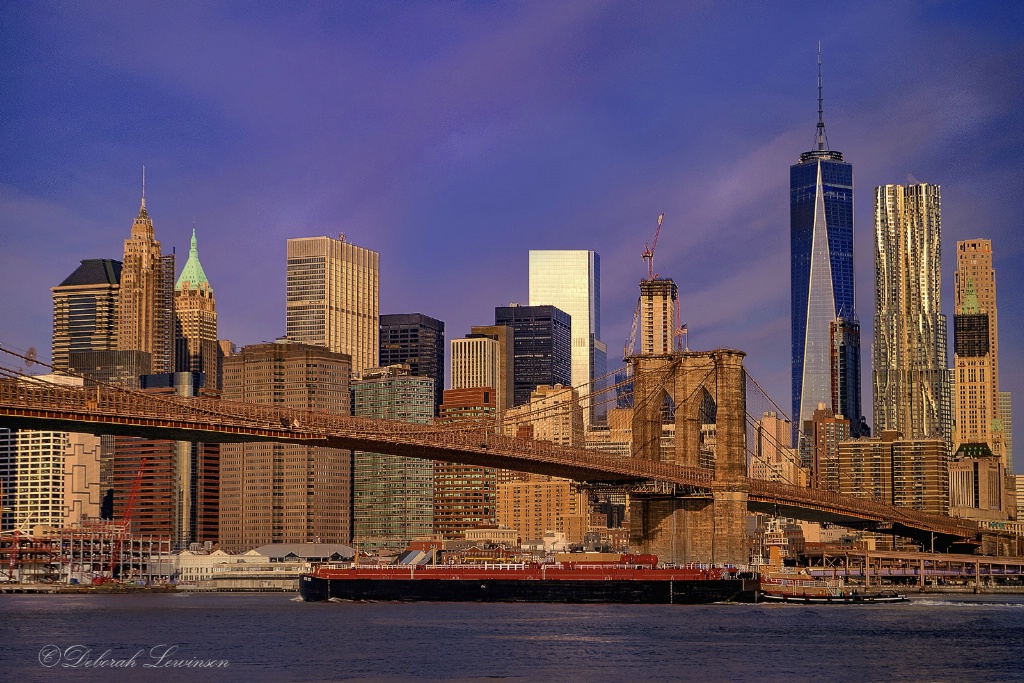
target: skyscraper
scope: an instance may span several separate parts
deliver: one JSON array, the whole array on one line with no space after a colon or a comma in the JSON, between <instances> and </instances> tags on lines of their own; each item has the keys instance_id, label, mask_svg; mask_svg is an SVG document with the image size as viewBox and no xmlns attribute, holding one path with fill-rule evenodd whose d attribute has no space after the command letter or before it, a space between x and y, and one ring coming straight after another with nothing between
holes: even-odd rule
<instances>
[{"instance_id":1,"label":"skyscraper","mask_svg":"<svg viewBox=\"0 0 1024 683\"><path fill-rule=\"evenodd\" d=\"M174 318L174 284L175 262L174 254L162 255L160 242L155 239L153 223L147 212L143 190L140 210L132 225L130 238L125 241L118 306L118 349L149 352L151 365L148 372L157 373L171 372L175 369Z\"/></svg>"},{"instance_id":2,"label":"skyscraper","mask_svg":"<svg viewBox=\"0 0 1024 683\"><path fill-rule=\"evenodd\" d=\"M1006 471L1013 472L1012 461L1013 463L1012 438L1012 404L1011 393L1007 391L999 391L999 400L1000 412L1003 430ZM1024 476L1019 478L1024 481ZM1020 502L1024 505L1024 500Z\"/></svg>"},{"instance_id":3,"label":"skyscraper","mask_svg":"<svg viewBox=\"0 0 1024 683\"><path fill-rule=\"evenodd\" d=\"M434 466L432 461L409 457L356 451L354 457L353 500L354 525L353 542L363 549L380 549L401 550L415 537L433 534ZM407 367L368 368L352 387L354 416L427 424L433 421L433 379L410 376Z\"/></svg>"},{"instance_id":4,"label":"skyscraper","mask_svg":"<svg viewBox=\"0 0 1024 683\"><path fill-rule=\"evenodd\" d=\"M800 162L790 167L791 234L791 302L793 417L800 426L811 419L819 403L832 404L833 394L830 351L830 325L837 317L856 321L854 286L853 237L853 167L843 160L843 153L829 149L823 118L819 51L818 95L818 117L815 148L800 155ZM849 350L859 359L860 347ZM859 405L857 414L848 418L859 423ZM851 380L859 382L859 377L850 376Z\"/></svg>"},{"instance_id":5,"label":"skyscraper","mask_svg":"<svg viewBox=\"0 0 1024 683\"><path fill-rule=\"evenodd\" d=\"M498 341L498 384L495 388L502 401L496 405L499 416L514 405L514 389L515 377L514 373L515 363L514 332L512 328L506 325L488 325L484 326L472 326L470 337L484 337Z\"/></svg>"},{"instance_id":6,"label":"skyscraper","mask_svg":"<svg viewBox=\"0 0 1024 683\"><path fill-rule=\"evenodd\" d=\"M434 463L434 532L446 540L460 538L466 529L496 524L497 469L478 467L438 461ZM460 423L464 426L468 422L480 421L483 425L494 419L497 412L496 396L494 391L486 387L445 390L440 422Z\"/></svg>"},{"instance_id":7,"label":"skyscraper","mask_svg":"<svg viewBox=\"0 0 1024 683\"><path fill-rule=\"evenodd\" d=\"M357 376L363 369L378 366L379 342L379 253L348 243L341 234L338 239L327 237L294 238L287 241L286 336L295 341L325 347L336 353L348 354L352 360L352 372Z\"/></svg>"},{"instance_id":8,"label":"skyscraper","mask_svg":"<svg viewBox=\"0 0 1024 683\"><path fill-rule=\"evenodd\" d=\"M513 329L514 383L514 405L522 405L530 402L531 393L540 385L571 385L571 320L569 314L554 306L522 306L514 304L507 307L495 307L495 324L509 326Z\"/></svg>"},{"instance_id":9,"label":"skyscraper","mask_svg":"<svg viewBox=\"0 0 1024 683\"><path fill-rule=\"evenodd\" d=\"M499 393L502 367L499 342L488 337L471 335L467 338L451 340L451 389L489 388L495 395L495 405L503 405L505 397Z\"/></svg>"},{"instance_id":10,"label":"skyscraper","mask_svg":"<svg viewBox=\"0 0 1024 683\"><path fill-rule=\"evenodd\" d=\"M443 396L445 360L445 327L444 322L419 313L412 314L389 314L380 316L379 365L383 367L399 364L408 364L413 376L428 377L434 380L435 393L434 406L434 415L438 415Z\"/></svg>"},{"instance_id":11,"label":"skyscraper","mask_svg":"<svg viewBox=\"0 0 1024 683\"><path fill-rule=\"evenodd\" d=\"M591 382L604 377L607 371L607 347L601 340L600 257L596 252L583 250L530 250L529 255L529 297L531 306L553 305L567 313L571 319L571 385L579 390L584 406L588 406L584 417L587 428L596 423L603 423L607 409L599 394L593 406L588 394L598 389L591 386Z\"/></svg>"},{"instance_id":12,"label":"skyscraper","mask_svg":"<svg viewBox=\"0 0 1024 683\"><path fill-rule=\"evenodd\" d=\"M832 392L831 408L834 414L844 416L850 422L850 435L854 438L870 435L861 411L861 385L860 326L858 321L841 317L837 317L830 325L830 356Z\"/></svg>"},{"instance_id":13,"label":"skyscraper","mask_svg":"<svg viewBox=\"0 0 1024 683\"><path fill-rule=\"evenodd\" d=\"M674 351L673 341L677 324L675 317L676 304L678 299L678 289L673 280L657 278L640 282L641 297L641 354L667 354Z\"/></svg>"},{"instance_id":14,"label":"skyscraper","mask_svg":"<svg viewBox=\"0 0 1024 683\"><path fill-rule=\"evenodd\" d=\"M240 444L223 444L221 452L220 540L225 550L244 550L270 543L299 543L304 542L347 543L351 535L351 453L346 450L263 442ZM318 346L282 341L244 347L240 353L225 358L223 365L224 380L223 397L228 400L346 415L350 414L349 378L351 373L350 357Z\"/></svg>"},{"instance_id":15,"label":"skyscraper","mask_svg":"<svg viewBox=\"0 0 1024 683\"><path fill-rule=\"evenodd\" d=\"M209 390L218 389L218 366L219 346L217 336L217 315L213 290L199 260L195 230L193 226L189 256L175 286L174 302L175 318L176 361L178 372L201 373L205 374L205 385Z\"/></svg>"},{"instance_id":16,"label":"skyscraper","mask_svg":"<svg viewBox=\"0 0 1024 683\"><path fill-rule=\"evenodd\" d=\"M955 277L954 350L955 396L955 416L956 432L953 445L955 451L962 444L988 444L992 454L1006 464L1004 435L999 396L998 333L995 274L991 241L985 238L957 242L957 269Z\"/></svg>"},{"instance_id":17,"label":"skyscraper","mask_svg":"<svg viewBox=\"0 0 1024 683\"><path fill-rule=\"evenodd\" d=\"M888 185L875 188L875 284L876 304L873 347L874 429L876 434L889 430L897 431L906 439L945 438L941 415L946 383L945 319L941 312L941 200L939 186L922 184L908 186Z\"/></svg>"},{"instance_id":18,"label":"skyscraper","mask_svg":"<svg viewBox=\"0 0 1024 683\"><path fill-rule=\"evenodd\" d=\"M53 308L52 364L55 370L64 371L70 369L70 353L85 351L109 351L117 349L118 303L121 273L121 262L109 259L83 259L78 268L59 285L52 288Z\"/></svg>"}]
</instances>

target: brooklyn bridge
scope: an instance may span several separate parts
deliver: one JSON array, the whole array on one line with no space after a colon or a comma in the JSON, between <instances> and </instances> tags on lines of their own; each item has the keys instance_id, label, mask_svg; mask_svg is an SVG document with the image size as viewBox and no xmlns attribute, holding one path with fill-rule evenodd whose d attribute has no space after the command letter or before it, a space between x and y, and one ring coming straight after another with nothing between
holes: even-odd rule
<instances>
[{"instance_id":1,"label":"brooklyn bridge","mask_svg":"<svg viewBox=\"0 0 1024 683\"><path fill-rule=\"evenodd\" d=\"M440 423L422 425L198 397L189 398L161 395L95 383L70 387L34 379L7 364L0 382L0 428L50 430L210 443L275 442L381 453L563 477L589 487L623 489L631 494L631 544L667 559L738 564L747 563L746 514L751 511L911 537L936 550L981 545L988 539L1009 547L1012 541L971 521L894 506L869 498L748 477L748 429L756 418L747 411L747 394L761 390L745 372L742 352L722 349L708 352L676 352L660 356L632 357L633 405L631 457L504 435L491 423ZM701 466L697 455L701 408L709 399L715 403L716 454L713 466ZM674 402L675 449L661 447L664 397Z\"/></svg>"}]
</instances>

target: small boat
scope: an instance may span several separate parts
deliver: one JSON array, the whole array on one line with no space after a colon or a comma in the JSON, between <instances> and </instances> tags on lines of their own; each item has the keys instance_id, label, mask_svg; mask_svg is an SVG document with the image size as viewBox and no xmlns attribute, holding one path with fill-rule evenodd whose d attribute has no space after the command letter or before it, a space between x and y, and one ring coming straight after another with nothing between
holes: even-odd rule
<instances>
[{"instance_id":1,"label":"small boat","mask_svg":"<svg viewBox=\"0 0 1024 683\"><path fill-rule=\"evenodd\" d=\"M762 574L760 580L759 598L764 601L794 604L872 604L906 602L909 597L891 590L868 591L844 586L841 580L831 581L814 578L804 569L781 571L769 571Z\"/></svg>"}]
</instances>

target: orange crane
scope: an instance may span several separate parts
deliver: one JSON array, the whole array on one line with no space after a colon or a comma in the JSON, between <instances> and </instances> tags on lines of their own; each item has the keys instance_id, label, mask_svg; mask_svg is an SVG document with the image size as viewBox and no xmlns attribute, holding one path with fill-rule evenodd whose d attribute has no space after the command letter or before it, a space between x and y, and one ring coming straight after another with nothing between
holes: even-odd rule
<instances>
[{"instance_id":1,"label":"orange crane","mask_svg":"<svg viewBox=\"0 0 1024 683\"><path fill-rule=\"evenodd\" d=\"M648 280L654 279L653 262L654 253L660 232L665 213L663 211L658 218L657 227L650 247L646 243L642 258L648 263Z\"/></svg>"},{"instance_id":2,"label":"orange crane","mask_svg":"<svg viewBox=\"0 0 1024 683\"><path fill-rule=\"evenodd\" d=\"M123 541L126 537L130 537L130 527L134 505L138 499L143 474L147 459L143 458L133 483L123 511L120 528L113 546L108 567L109 578L99 577L93 579L93 584L102 583L114 580L114 569L121 554Z\"/></svg>"}]
</instances>

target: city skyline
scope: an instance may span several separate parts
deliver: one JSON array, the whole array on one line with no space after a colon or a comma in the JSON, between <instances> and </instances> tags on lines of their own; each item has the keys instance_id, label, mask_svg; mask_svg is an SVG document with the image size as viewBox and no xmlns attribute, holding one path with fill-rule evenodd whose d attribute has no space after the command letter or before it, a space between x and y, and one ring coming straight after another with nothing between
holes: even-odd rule
<instances>
[{"instance_id":1,"label":"city skyline","mask_svg":"<svg viewBox=\"0 0 1024 683\"><path fill-rule=\"evenodd\" d=\"M444 321L451 340L488 321L495 306L527 301L529 249L585 249L602 254L602 339L610 349L608 371L618 368L644 266L640 254L659 212L667 212L654 270L676 281L691 348L733 347L747 351L747 366L781 406L790 405L787 169L811 143L816 115L816 47L821 38L829 140L856 168L854 233L863 358L870 357L872 278L871 194L878 185L911 182L908 176L943 187L943 251L951 255L959 239L992 239L1002 302L1024 294L1013 189L1021 185L1022 91L1014 75L1024 62L1019 9L871 5L824 12L816 20L785 12L758 30L772 10L588 5L465 10L427 7L391 14L331 9L234 23L222 9L203 9L187 20L159 7L124 16L94 7L65 7L48 14L30 6L4 8L5 118L12 123L0 135L11 162L0 174L1 343L49 355L51 292L84 259L119 259L139 199L139 166L147 163L149 210L165 254L174 246L185 256L194 215L205 269L216 284L221 336L241 346L279 337L285 330L285 240L346 232L352 243L381 253L381 314L419 312ZM1022 395L1022 314L1004 304L1000 389ZM944 313L951 319L954 263L946 259L942 272ZM262 55L267 46L296 50L289 66ZM870 415L870 381L864 381L863 413ZM402 47L371 39L385 29ZM426 37L444 25L443 40Z\"/></svg>"}]
</instances>

